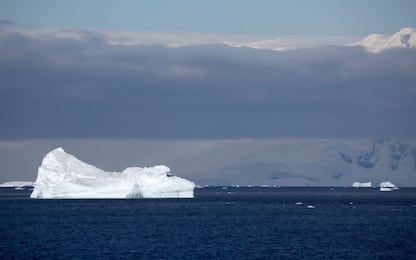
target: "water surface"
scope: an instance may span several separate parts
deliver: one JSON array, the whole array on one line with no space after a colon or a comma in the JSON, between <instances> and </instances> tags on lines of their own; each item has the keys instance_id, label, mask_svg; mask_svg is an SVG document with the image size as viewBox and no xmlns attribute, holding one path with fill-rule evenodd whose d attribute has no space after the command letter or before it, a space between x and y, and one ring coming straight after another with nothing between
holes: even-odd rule
<instances>
[{"instance_id":1,"label":"water surface","mask_svg":"<svg viewBox=\"0 0 416 260\"><path fill-rule=\"evenodd\" d=\"M376 189L332 188L259 188L212 187L195 190L195 199L95 200L41 200L29 199L30 191L17 191L6 188L0 189L0 255L1 259L20 258L107 258L164 259L205 259L209 258L232 259L337 259L408 259L416 256L416 188L405 188L391 192L380 192Z\"/></svg>"}]
</instances>

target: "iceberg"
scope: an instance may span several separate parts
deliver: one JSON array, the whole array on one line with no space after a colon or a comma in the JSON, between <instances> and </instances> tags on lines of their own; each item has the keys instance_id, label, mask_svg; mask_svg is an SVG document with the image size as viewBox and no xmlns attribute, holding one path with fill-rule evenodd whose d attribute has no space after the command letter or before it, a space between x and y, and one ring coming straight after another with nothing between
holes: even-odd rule
<instances>
[{"instance_id":1,"label":"iceberg","mask_svg":"<svg viewBox=\"0 0 416 260\"><path fill-rule=\"evenodd\" d=\"M172 175L169 168L163 165L148 167L130 167L121 172L107 172L86 163L67 153L62 148L58 148L48 153L43 159L42 163L38 170L37 178L34 184L34 189L30 197L40 199L48 199L111 198L193 198L195 185L194 183L188 180Z\"/></svg>"},{"instance_id":2,"label":"iceberg","mask_svg":"<svg viewBox=\"0 0 416 260\"><path fill-rule=\"evenodd\" d=\"M381 182L380 185L380 191L388 191L397 190L398 188L398 187L394 185L394 184L389 181L385 181L387 182Z\"/></svg>"},{"instance_id":3,"label":"iceberg","mask_svg":"<svg viewBox=\"0 0 416 260\"><path fill-rule=\"evenodd\" d=\"M362 187L370 188L372 187L372 183L370 182L354 182L352 185L352 187L359 188L364 188Z\"/></svg>"}]
</instances>

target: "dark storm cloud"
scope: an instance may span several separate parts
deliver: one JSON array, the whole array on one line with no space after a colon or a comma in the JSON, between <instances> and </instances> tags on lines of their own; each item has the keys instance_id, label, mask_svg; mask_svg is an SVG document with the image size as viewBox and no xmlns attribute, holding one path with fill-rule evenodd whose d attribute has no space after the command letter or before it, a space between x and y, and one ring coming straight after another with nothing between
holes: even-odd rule
<instances>
[{"instance_id":1,"label":"dark storm cloud","mask_svg":"<svg viewBox=\"0 0 416 260\"><path fill-rule=\"evenodd\" d=\"M0 138L104 137L109 138L222 138L304 136L339 136L414 135L416 128L416 74L416 51L408 49L386 51L379 54L366 53L362 48L342 47L329 47L282 52L212 45L171 48L153 45L127 46L108 45L96 34L84 34L82 39L31 38L3 32L0 36Z\"/></svg>"}]
</instances>

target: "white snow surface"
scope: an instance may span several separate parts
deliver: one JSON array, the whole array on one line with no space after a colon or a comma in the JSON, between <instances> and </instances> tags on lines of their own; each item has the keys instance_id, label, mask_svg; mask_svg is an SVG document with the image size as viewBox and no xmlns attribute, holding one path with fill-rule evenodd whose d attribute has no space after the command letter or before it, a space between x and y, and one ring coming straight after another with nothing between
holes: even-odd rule
<instances>
[{"instance_id":1,"label":"white snow surface","mask_svg":"<svg viewBox=\"0 0 416 260\"><path fill-rule=\"evenodd\" d=\"M384 181L386 182L381 182L380 184L380 188L397 188L396 185L395 186L392 182L388 181Z\"/></svg>"},{"instance_id":2,"label":"white snow surface","mask_svg":"<svg viewBox=\"0 0 416 260\"><path fill-rule=\"evenodd\" d=\"M58 148L48 153L44 158L41 165L38 170L38 174L31 197L32 198L64 199L65 198L193 198L195 184L188 180L170 174L170 169L166 166L162 165L151 167L131 167L127 168L122 172L107 172L81 161L75 157L67 153L62 148Z\"/></svg>"},{"instance_id":3,"label":"white snow surface","mask_svg":"<svg viewBox=\"0 0 416 260\"><path fill-rule=\"evenodd\" d=\"M8 181L10 182L6 182L2 184L0 184L0 187L21 187L34 186L34 182L28 181Z\"/></svg>"}]
</instances>

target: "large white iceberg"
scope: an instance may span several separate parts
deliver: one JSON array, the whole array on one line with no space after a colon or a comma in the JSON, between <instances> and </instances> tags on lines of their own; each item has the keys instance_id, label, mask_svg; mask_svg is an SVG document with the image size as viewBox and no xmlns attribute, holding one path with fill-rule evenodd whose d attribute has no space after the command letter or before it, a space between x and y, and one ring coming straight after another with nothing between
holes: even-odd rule
<instances>
[{"instance_id":1,"label":"large white iceberg","mask_svg":"<svg viewBox=\"0 0 416 260\"><path fill-rule=\"evenodd\" d=\"M106 172L96 167L83 162L71 155L66 153L62 148L58 148L48 153L44 158L41 165L38 170L38 175L34 185L34 189L30 198L51 198L55 199L72 198L193 198L195 184L188 180L171 175L168 167L163 165L151 167L131 167L127 168L122 172Z\"/></svg>"}]
</instances>

